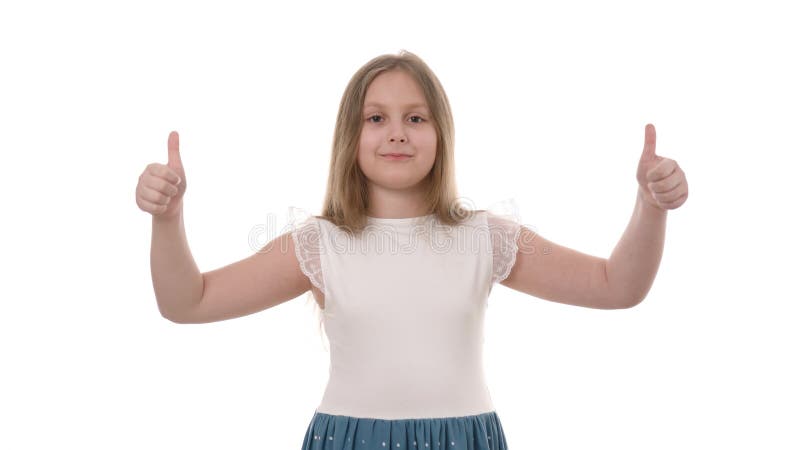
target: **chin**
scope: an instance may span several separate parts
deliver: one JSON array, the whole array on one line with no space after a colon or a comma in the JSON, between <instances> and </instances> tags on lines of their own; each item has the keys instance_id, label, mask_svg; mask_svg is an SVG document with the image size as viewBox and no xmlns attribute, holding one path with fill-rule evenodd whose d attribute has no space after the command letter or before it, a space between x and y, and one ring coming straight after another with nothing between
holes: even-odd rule
<instances>
[{"instance_id":1,"label":"chin","mask_svg":"<svg viewBox=\"0 0 800 450\"><path fill-rule=\"evenodd\" d=\"M388 176L368 177L371 183L386 189L397 190L401 190L413 188L425 181L425 175L421 176Z\"/></svg>"}]
</instances>

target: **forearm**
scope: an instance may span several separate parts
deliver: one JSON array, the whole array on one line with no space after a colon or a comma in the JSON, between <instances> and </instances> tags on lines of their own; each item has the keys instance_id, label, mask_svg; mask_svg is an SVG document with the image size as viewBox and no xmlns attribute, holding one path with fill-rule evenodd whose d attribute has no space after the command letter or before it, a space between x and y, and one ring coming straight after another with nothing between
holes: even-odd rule
<instances>
[{"instance_id":1,"label":"forearm","mask_svg":"<svg viewBox=\"0 0 800 450\"><path fill-rule=\"evenodd\" d=\"M191 254L184 229L183 211L177 217L165 219L154 215L152 223L151 260L151 272L154 289L159 309L163 317L173 320L179 320L181 313L200 301L204 286L203 278Z\"/></svg>"},{"instance_id":2,"label":"forearm","mask_svg":"<svg viewBox=\"0 0 800 450\"><path fill-rule=\"evenodd\" d=\"M643 198L644 192L639 188L633 213L625 232L614 249L606 264L607 275L610 290L615 294L615 298L625 298L630 306L642 301L649 291L655 278L662 256L665 237L667 211L659 208L649 203Z\"/></svg>"}]
</instances>

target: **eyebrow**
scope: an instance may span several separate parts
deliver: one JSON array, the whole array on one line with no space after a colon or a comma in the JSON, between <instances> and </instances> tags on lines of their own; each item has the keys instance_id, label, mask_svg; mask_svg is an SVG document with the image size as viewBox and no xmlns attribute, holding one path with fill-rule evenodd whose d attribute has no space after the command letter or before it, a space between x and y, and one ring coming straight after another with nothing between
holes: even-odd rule
<instances>
[{"instance_id":1,"label":"eyebrow","mask_svg":"<svg viewBox=\"0 0 800 450\"><path fill-rule=\"evenodd\" d=\"M416 108L418 107L423 108L427 110L427 106L425 103L421 103L417 102L418 103L412 103L404 105L407 108ZM365 108L371 106L383 107L387 106L379 102L376 102L372 101L374 102L369 102L364 105Z\"/></svg>"}]
</instances>

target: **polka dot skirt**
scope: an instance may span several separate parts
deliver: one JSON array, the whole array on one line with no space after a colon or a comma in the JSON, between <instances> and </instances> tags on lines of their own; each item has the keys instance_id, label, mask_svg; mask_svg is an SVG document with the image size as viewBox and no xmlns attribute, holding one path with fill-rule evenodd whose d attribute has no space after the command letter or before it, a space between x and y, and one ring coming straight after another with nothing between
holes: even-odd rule
<instances>
[{"instance_id":1,"label":"polka dot skirt","mask_svg":"<svg viewBox=\"0 0 800 450\"><path fill-rule=\"evenodd\" d=\"M315 411L306 433L302 450L502 450L508 450L500 419L495 411L477 415L457 417L388 420L384 419L360 418L338 415L331 415Z\"/></svg>"}]
</instances>

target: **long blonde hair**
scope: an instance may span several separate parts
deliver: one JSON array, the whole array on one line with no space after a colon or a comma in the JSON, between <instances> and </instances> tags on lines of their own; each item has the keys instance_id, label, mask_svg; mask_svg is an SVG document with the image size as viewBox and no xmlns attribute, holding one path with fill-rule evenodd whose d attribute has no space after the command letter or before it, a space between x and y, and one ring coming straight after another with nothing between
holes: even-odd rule
<instances>
[{"instance_id":1,"label":"long blonde hair","mask_svg":"<svg viewBox=\"0 0 800 450\"><path fill-rule=\"evenodd\" d=\"M458 197L455 175L454 150L454 123L448 98L438 78L424 61L412 52L401 50L397 55L386 54L375 57L359 68L351 78L341 98L334 133L326 192L321 215L315 217L328 220L349 234L357 234L363 231L367 224L368 192L367 179L357 162L357 150L363 123L361 119L364 101L368 87L375 77L384 72L396 69L405 71L419 84L428 105L437 137L437 146L434 164L426 179L428 188L425 198L425 209L444 225L457 225L473 215L474 211L462 204ZM317 313L321 315L320 307L314 302Z\"/></svg>"}]
</instances>

